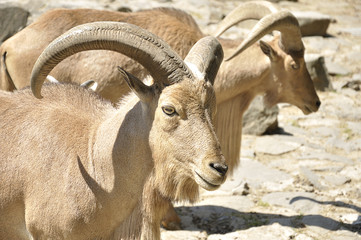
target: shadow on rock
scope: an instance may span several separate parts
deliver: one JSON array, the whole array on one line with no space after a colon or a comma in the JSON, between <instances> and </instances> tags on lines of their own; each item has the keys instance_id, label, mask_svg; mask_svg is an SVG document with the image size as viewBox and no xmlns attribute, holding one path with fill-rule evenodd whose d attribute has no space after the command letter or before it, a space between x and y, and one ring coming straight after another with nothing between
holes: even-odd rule
<instances>
[{"instance_id":1,"label":"shadow on rock","mask_svg":"<svg viewBox=\"0 0 361 240\"><path fill-rule=\"evenodd\" d=\"M361 228L360 224L348 224L320 215L311 214L305 215L286 216L281 214L274 214L250 212L241 212L234 209L220 206L205 205L203 206L181 207L177 207L176 210L182 221L182 229L190 231L206 231L208 235L211 234L224 234L240 230L245 230L254 227L269 225L274 223L278 223L282 226L297 228L303 228L309 226L317 226L331 231L335 231L341 228L347 229L347 230L361 234Z\"/></svg>"},{"instance_id":2,"label":"shadow on rock","mask_svg":"<svg viewBox=\"0 0 361 240\"><path fill-rule=\"evenodd\" d=\"M316 199L301 196L299 197L294 197L294 198L290 200L290 204L291 204L297 201L303 200L307 200L323 205L331 205L340 207L353 209L361 213L361 207L359 207L355 205L350 204L342 202L343 201L324 201L314 200Z\"/></svg>"}]
</instances>

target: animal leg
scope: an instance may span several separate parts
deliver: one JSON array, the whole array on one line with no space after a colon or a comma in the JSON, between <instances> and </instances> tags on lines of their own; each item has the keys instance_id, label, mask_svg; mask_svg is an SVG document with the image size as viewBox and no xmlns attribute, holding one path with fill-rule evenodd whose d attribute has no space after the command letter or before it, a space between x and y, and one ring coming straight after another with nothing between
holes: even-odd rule
<instances>
[{"instance_id":1,"label":"animal leg","mask_svg":"<svg viewBox=\"0 0 361 240\"><path fill-rule=\"evenodd\" d=\"M177 214L172 203L170 205L166 214L162 220L161 223L164 228L168 230L180 230L181 228L181 220Z\"/></svg>"}]
</instances>

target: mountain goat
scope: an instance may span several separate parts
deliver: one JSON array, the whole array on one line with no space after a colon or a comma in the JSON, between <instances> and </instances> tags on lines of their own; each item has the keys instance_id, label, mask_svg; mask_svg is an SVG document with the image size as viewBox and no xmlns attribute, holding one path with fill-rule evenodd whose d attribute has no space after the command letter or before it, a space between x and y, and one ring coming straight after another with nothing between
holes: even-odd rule
<instances>
[{"instance_id":1,"label":"mountain goat","mask_svg":"<svg viewBox=\"0 0 361 240\"><path fill-rule=\"evenodd\" d=\"M226 56L231 56L230 60L222 62L214 84L217 100L217 111L214 125L231 174L240 161L240 153L242 130L242 116L256 95L265 95L265 103L270 106L282 102L290 103L296 106L306 114L317 111L321 103L318 97L304 61L304 48L297 19L289 11L281 10L275 5L266 1L253 1L243 3L233 11L220 23L215 35L219 35L228 28L241 21L248 19L260 19L246 39L229 39L219 38ZM2 57L0 68L0 85L20 88L30 84L22 79L29 79L32 66L42 50L50 41L71 27L82 23L96 21L119 21L128 22L142 27L156 34L168 43L180 56L184 58L193 44L205 36L191 16L183 11L169 8L159 8L128 13L99 10L79 9L72 10L60 9L50 11L41 16L32 24L5 42L0 48L0 53ZM50 73L60 81L80 83L90 79L94 80L99 84L96 91L102 96L115 102L128 91L120 73L115 70L117 65L122 66L131 73L142 78L147 76L148 72L134 61L116 53L99 51L95 52L90 51L77 54L64 60ZM253 44L274 29L281 33L268 42L263 41Z\"/></svg>"},{"instance_id":2,"label":"mountain goat","mask_svg":"<svg viewBox=\"0 0 361 240\"><path fill-rule=\"evenodd\" d=\"M289 12L279 10L277 6L265 1L253 1L242 4L225 18L223 22L219 24L217 35L240 21L248 19L262 19L256 26L246 40L238 39L219 39L226 55L232 55L232 59L223 62L216 78L214 86L217 97L218 113L216 114L215 127L231 171L239 162L240 147L242 127L242 115L256 95L265 93L265 100L268 105L272 105L283 102L295 105L306 114L319 110L320 102L304 62L304 48L297 19ZM0 86L6 90L18 89L29 85L28 81L33 64L47 44L62 33L76 25L88 22L99 21L115 21L131 23L146 29L156 34L168 43L180 56L184 58L193 44L205 35L201 31L192 17L181 10L166 8L153 9L127 13L101 10L79 9L72 10L58 9L47 12L40 17L32 24L5 42L0 48L2 58L0 66ZM148 72L134 61L119 54L106 51L88 51L71 56L58 65L51 73L56 79L65 82L74 82L80 84L90 79L94 80L98 83L97 92L102 96L114 102L129 91L119 72L115 70L117 65L121 65L131 73L142 78L147 76ZM282 33L269 42L260 41L259 45L254 43L272 30L278 30Z\"/></svg>"},{"instance_id":3,"label":"mountain goat","mask_svg":"<svg viewBox=\"0 0 361 240\"><path fill-rule=\"evenodd\" d=\"M149 239L159 239L159 219L154 218L163 210L170 199L196 200L199 185L208 190L215 190L225 181L227 169L211 120L215 113L216 101L212 84L223 57L222 47L214 37L205 37L197 42L183 61L167 44L156 36L132 24L113 22L97 22L78 26L53 41L40 56L34 67L31 78L31 92L28 88L11 93L0 91L0 185L0 239L109 239L122 223L139 223L131 225L121 235L140 230L136 238ZM128 96L116 107L85 88L70 84L54 84L42 85L49 72L63 59L77 52L97 49L104 49L119 52L136 60L146 68L155 81L152 85L146 85L136 77L119 68L123 78L135 94ZM133 219L138 214L141 219Z\"/></svg>"}]
</instances>

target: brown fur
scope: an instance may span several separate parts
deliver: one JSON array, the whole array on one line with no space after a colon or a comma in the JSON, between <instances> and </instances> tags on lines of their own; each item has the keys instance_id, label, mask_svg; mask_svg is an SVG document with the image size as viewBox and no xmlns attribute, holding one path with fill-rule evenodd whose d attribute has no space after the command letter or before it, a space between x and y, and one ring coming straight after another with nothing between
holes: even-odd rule
<instances>
[{"instance_id":1,"label":"brown fur","mask_svg":"<svg viewBox=\"0 0 361 240\"><path fill-rule=\"evenodd\" d=\"M295 105L307 114L318 109L318 97L306 68L303 55L289 55L280 48L278 42L280 37L276 37L268 43L276 53L276 58L272 60L262 52L259 44L254 44L232 60L222 63L214 84L217 100L218 112L215 117L215 128L231 174L240 161L240 154L242 127L242 116L255 96L264 93L266 102L269 105L285 102ZM94 10L68 10L62 9L49 11L42 16L34 23L4 43L0 50L7 50L13 53L6 62L9 68L25 70L18 71L21 76L17 77L11 74L15 82L29 79L31 67L45 46L53 39L71 27L85 22L105 20L124 21L138 25L151 31L164 39L177 52L184 57L195 42L204 36L191 16L181 10L161 8L131 13L124 13ZM78 54L65 60L50 73L60 81L76 81L81 83L92 78L100 84L97 90L102 96L115 102L128 91L124 82L116 70L116 66L120 65L137 76L145 77L147 73L141 66L126 58L116 53L99 51ZM219 39L227 56L231 55L242 40ZM32 41L25 46L34 46L34 42L41 42L36 46L36 50L19 49L20 42ZM301 66L297 71L289 66L295 61ZM17 86L21 87L29 84L29 82L22 82ZM25 60L24 64L18 67L18 64ZM27 57L23 57L26 52L30 53ZM47 34L42 34L38 32L47 32ZM23 66L30 66L26 70Z\"/></svg>"},{"instance_id":2,"label":"brown fur","mask_svg":"<svg viewBox=\"0 0 361 240\"><path fill-rule=\"evenodd\" d=\"M35 239L103 239L112 238L112 234L122 221L127 230L115 232L132 238L160 239L159 224L162 215L169 205L169 199L184 200L196 200L198 193L198 181L195 176L195 170L209 182L220 186L226 179L208 166L212 163L225 163L210 119L215 107L215 95L211 85L200 80L196 81L186 80L164 88L161 93L154 93L154 98L149 102L139 102L135 96L127 98L116 108L83 88L73 85L53 84L43 87L43 99L39 100L33 97L29 88L11 93L0 91L0 132L1 140L0 183L0 239L29 239L29 233ZM179 114L171 117L162 112L163 105L173 105ZM203 182L200 185L207 188L207 184Z\"/></svg>"},{"instance_id":3,"label":"brown fur","mask_svg":"<svg viewBox=\"0 0 361 240\"><path fill-rule=\"evenodd\" d=\"M187 39L183 43L179 42L177 47L173 46L171 47L184 58L192 46L203 36L201 35L194 36L194 27L198 27L189 15L185 18L180 14L182 21L177 17L172 16L178 10L160 8L154 11L144 11L127 13L102 10L80 9L75 10L65 9L58 9L49 11L41 16L33 23L14 36L10 40L3 43L0 49L1 56L7 51L6 65L8 66L9 73L14 82L16 89L20 89L29 85L31 71L34 64L40 54L49 43L61 34L73 27L85 23L99 21L114 21L131 23L163 36L163 40L169 43L178 41L182 38ZM116 102L129 91L121 76L117 70L117 66L121 64L124 69L136 76L143 79L147 74L146 70L138 63L118 53L108 51L98 50L79 53L66 59L55 68L50 74L58 80L62 82L72 82L80 84L90 79L95 80L98 84L97 91L104 97L114 102ZM174 28L180 29L176 33L166 37L168 30ZM6 82L7 79L0 78L0 82ZM85 60L89 57L93 58L92 61ZM187 44L187 48L183 48L183 44ZM104 72L107 72L106 76L104 79ZM26 52L27 57L24 57L24 52ZM17 68L21 66L22 71ZM29 41L29 45L25 43Z\"/></svg>"},{"instance_id":4,"label":"brown fur","mask_svg":"<svg viewBox=\"0 0 361 240\"><path fill-rule=\"evenodd\" d=\"M279 46L277 37L269 43L277 54L278 60L272 61L263 53L258 45L254 45L230 61L222 63L214 85L217 97L218 108L224 107L228 104L235 105L229 100L240 101L242 108L234 108L237 112L222 111L229 116L216 115L216 129L231 171L239 162L240 143L236 143L241 139L242 116L254 97L259 94L266 94L266 100L269 105L285 102L295 105L307 114L311 111L316 111L318 107L316 104L319 100L304 63L303 55L287 55ZM195 42L204 36L191 16L181 10L166 8L160 8L130 13L83 9L70 10L60 9L47 12L31 25L4 43L0 50L4 52L7 48L9 53L7 61L8 68L14 69L10 74L14 80L16 87L20 88L27 85L32 66L44 47L53 39L73 26L87 22L106 20L117 21L125 21L145 28L163 38L177 52L184 58ZM65 60L56 67L51 73L55 78L61 81L81 83L92 78L99 83L97 90L102 96L115 102L129 91L116 70L116 66L120 65L136 76L144 77L148 74L140 65L117 53L100 51L90 51L77 54ZM241 40L220 39L226 55L230 55L241 42ZM291 70L289 66L293 60L302 65L298 71ZM33 46L32 50L22 49L18 46L26 41L32 41L22 47ZM41 42L34 48L34 42ZM28 56L24 58L24 52L28 52ZM228 128L230 122L234 128ZM40 35L39 31L48 33ZM23 69L16 72L15 69ZM22 63L21 67L16 66ZM225 118L225 122L220 120Z\"/></svg>"}]
</instances>

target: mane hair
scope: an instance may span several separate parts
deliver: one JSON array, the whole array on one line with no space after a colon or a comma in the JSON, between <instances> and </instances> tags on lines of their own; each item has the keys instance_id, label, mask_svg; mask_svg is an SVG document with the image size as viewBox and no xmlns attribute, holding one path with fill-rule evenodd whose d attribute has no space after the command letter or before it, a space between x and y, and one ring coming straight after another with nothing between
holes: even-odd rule
<instances>
[{"instance_id":1,"label":"mane hair","mask_svg":"<svg viewBox=\"0 0 361 240\"><path fill-rule=\"evenodd\" d=\"M225 157L230 170L229 173L231 175L236 167L240 164L239 157L240 159L240 153L242 133L242 126L243 114L249 106L252 99L248 98L245 94L241 94L236 97L218 104L217 107L217 113L214 122L215 127L217 135L221 144L222 151Z\"/></svg>"}]
</instances>

